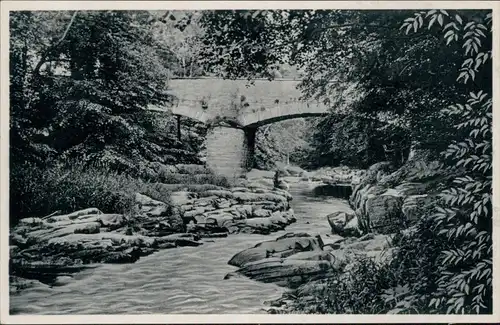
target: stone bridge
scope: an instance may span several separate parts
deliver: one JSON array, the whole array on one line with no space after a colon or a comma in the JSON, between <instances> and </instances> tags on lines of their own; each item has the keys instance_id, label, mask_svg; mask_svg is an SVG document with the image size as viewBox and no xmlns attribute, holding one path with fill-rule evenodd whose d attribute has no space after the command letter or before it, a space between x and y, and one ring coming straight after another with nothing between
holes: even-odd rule
<instances>
[{"instance_id":1,"label":"stone bridge","mask_svg":"<svg viewBox=\"0 0 500 325\"><path fill-rule=\"evenodd\" d=\"M248 85L246 80L227 80L212 78L202 78L198 79L173 79L169 81L169 90L176 98L173 107L168 108L151 107L151 109L163 111L168 110L178 116L190 118L211 125L207 137L207 166L214 171L231 178L239 176L252 167L255 144L255 137L258 127L288 119L321 116L327 113L328 107L319 102L300 100L301 92L296 87L300 81L279 79L273 81L265 80L256 80L253 85Z\"/></svg>"}]
</instances>

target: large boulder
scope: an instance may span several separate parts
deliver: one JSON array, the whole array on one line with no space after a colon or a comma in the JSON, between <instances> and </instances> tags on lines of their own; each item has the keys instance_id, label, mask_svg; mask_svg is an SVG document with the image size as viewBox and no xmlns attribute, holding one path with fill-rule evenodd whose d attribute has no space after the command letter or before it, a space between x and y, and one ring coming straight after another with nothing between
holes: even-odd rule
<instances>
[{"instance_id":1,"label":"large boulder","mask_svg":"<svg viewBox=\"0 0 500 325\"><path fill-rule=\"evenodd\" d=\"M295 288L309 281L330 277L337 273L334 265L331 260L322 260L317 257L307 259L275 258L269 258L248 263L242 268L235 273L246 276L252 279L267 283L274 283L278 285L291 288ZM235 274L230 273L226 276L226 280Z\"/></svg>"},{"instance_id":2,"label":"large boulder","mask_svg":"<svg viewBox=\"0 0 500 325\"><path fill-rule=\"evenodd\" d=\"M359 231L357 222L357 218L354 214L348 213L342 211L338 211L326 216L332 230L332 234L336 234L342 236L353 236L357 235Z\"/></svg>"},{"instance_id":3,"label":"large boulder","mask_svg":"<svg viewBox=\"0 0 500 325\"><path fill-rule=\"evenodd\" d=\"M352 267L355 260L361 256L372 259L377 263L385 263L392 252L391 244L392 236L386 235L369 233L359 238L350 237L346 238L336 235L323 238L319 236L313 237L305 233L290 233L278 238L274 241L268 241L262 242L253 247L236 254L228 264L240 267L237 271L227 274L225 280L235 276L245 276L258 281L272 283L291 288L297 288L312 282L331 277L335 277L340 280Z\"/></svg>"},{"instance_id":4,"label":"large boulder","mask_svg":"<svg viewBox=\"0 0 500 325\"><path fill-rule=\"evenodd\" d=\"M368 184L364 185L360 184L360 185L356 186L352 193L349 201L351 206L355 209L364 208L367 198L375 196L384 193L387 189L381 186L372 184Z\"/></svg>"},{"instance_id":5,"label":"large boulder","mask_svg":"<svg viewBox=\"0 0 500 325\"><path fill-rule=\"evenodd\" d=\"M361 230L359 226L359 223L357 215L353 215L352 219L347 222L343 229L343 235L346 236L352 236L356 237L361 235L362 234Z\"/></svg>"},{"instance_id":6,"label":"large boulder","mask_svg":"<svg viewBox=\"0 0 500 325\"><path fill-rule=\"evenodd\" d=\"M372 195L367 198L365 205L364 213L357 217L362 219L363 226L366 227L365 231L367 232L371 231L384 234L391 233L404 228L404 220L401 209L403 201L402 197L390 195L391 194L384 194L380 195Z\"/></svg>"},{"instance_id":7,"label":"large boulder","mask_svg":"<svg viewBox=\"0 0 500 325\"><path fill-rule=\"evenodd\" d=\"M402 166L396 170L390 163L376 163L368 169L359 183L355 185L349 201L358 219L358 228L365 233L372 231L385 234L406 228L411 225L425 213L425 209L431 204L438 184L445 181L451 176L445 173L439 163L430 159L428 154L424 150L410 159Z\"/></svg>"},{"instance_id":8,"label":"large boulder","mask_svg":"<svg viewBox=\"0 0 500 325\"><path fill-rule=\"evenodd\" d=\"M337 234L341 235L343 231L343 229L347 222L347 217L345 212L338 211L333 213L326 216L327 219L332 231L332 234Z\"/></svg>"},{"instance_id":9,"label":"large boulder","mask_svg":"<svg viewBox=\"0 0 500 325\"><path fill-rule=\"evenodd\" d=\"M291 233L273 240L260 243L253 247L245 250L233 256L228 263L228 264L241 267L247 263L260 260L268 257L272 254L281 256L288 256L294 253L304 251L311 251L317 249L321 249L321 245L318 239L306 234L295 234Z\"/></svg>"}]
</instances>

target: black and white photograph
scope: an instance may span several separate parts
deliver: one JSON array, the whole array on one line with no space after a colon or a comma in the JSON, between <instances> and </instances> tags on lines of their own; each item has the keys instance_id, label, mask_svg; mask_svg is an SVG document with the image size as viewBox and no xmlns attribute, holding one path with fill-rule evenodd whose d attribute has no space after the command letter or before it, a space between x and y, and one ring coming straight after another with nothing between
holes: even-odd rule
<instances>
[{"instance_id":1,"label":"black and white photograph","mask_svg":"<svg viewBox=\"0 0 500 325\"><path fill-rule=\"evenodd\" d=\"M7 1L2 4L2 286L2 324L21 316L58 316L105 315L141 315L192 315L196 322L213 315L265 315L279 319L288 315L328 316L331 323L340 315L384 315L387 319L421 315L479 317L500 321L494 287L494 230L498 217L493 200L493 94L495 90L493 51L499 41L492 24L499 7L492 2L432 3L403 7L360 2L353 7L317 2L287 9L287 2L253 2L250 7L236 1L227 8L216 8L216 2L174 4L167 2L109 2L102 8L52 1L36 9Z\"/></svg>"}]
</instances>

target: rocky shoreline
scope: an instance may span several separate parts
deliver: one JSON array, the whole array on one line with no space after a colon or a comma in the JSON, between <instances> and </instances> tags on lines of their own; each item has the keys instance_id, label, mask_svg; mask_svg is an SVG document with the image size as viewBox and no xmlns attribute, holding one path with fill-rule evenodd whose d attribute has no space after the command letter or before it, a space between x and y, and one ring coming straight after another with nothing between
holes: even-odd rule
<instances>
[{"instance_id":1,"label":"rocky shoreline","mask_svg":"<svg viewBox=\"0 0 500 325\"><path fill-rule=\"evenodd\" d=\"M296 220L289 203L293 197L286 191L269 186L269 179L259 177L259 181L255 179L241 180L237 187L208 190L199 193L184 191L172 191L169 204L155 200L140 193L136 194L133 211L130 215L104 213L96 208L90 208L63 215L52 215L42 218L24 218L10 231L10 289L11 293L42 283L46 285L63 285L71 281L73 274L82 270L95 267L101 263L132 263L161 249L171 249L177 247L203 245L203 238L216 238L241 233L269 234L283 229Z\"/></svg>"},{"instance_id":2,"label":"rocky shoreline","mask_svg":"<svg viewBox=\"0 0 500 325\"><path fill-rule=\"evenodd\" d=\"M132 263L161 249L202 245L205 238L216 238L243 233L250 233L267 235L283 230L297 219L289 204L293 197L285 190L273 187L273 172L253 170L232 188L222 188L193 192L177 189L172 192L168 203L158 201L139 193L135 197L133 213L128 215L103 213L97 209L91 208L64 215L22 219L11 231L10 262L10 293L39 285L63 285L72 281L74 273L106 263ZM439 171L428 166L422 167L426 172L423 178L414 168L408 168L409 174L402 168L394 171L388 163L379 163L364 171L351 170L347 168L327 168L313 172L306 172L297 168L282 171L281 182L310 182L315 188L332 187L336 196L348 199L352 210L347 212L333 212L325 216L325 224L331 228L331 234L324 236L306 233L289 233L257 244L233 256L227 263L238 268L227 274L225 279L242 276L266 283L273 283L291 289L279 299L267 302L269 313L284 313L294 311L292 297L296 294L312 294L331 279L342 280L357 259L368 256L378 263L386 262L395 248L390 245L396 231L411 228L412 223L433 200L432 194L423 193L434 183L433 175L439 175ZM343 187L349 187L348 196Z\"/></svg>"},{"instance_id":3,"label":"rocky shoreline","mask_svg":"<svg viewBox=\"0 0 500 325\"><path fill-rule=\"evenodd\" d=\"M305 233L289 233L274 240L262 242L233 256L227 263L240 268L234 272L230 273L225 277L245 276L261 282L276 284L290 289L278 299L266 302L268 313L288 313L296 311L296 298L300 297L303 309L305 305L315 306L322 296L321 292L327 286L344 281L359 258L368 258L379 264L389 262L396 248L392 243L397 233L411 232L415 223L436 201L436 184L450 178L437 163L424 159L414 159L396 170L390 163L378 163L361 173L355 171L344 177L317 177L325 183L330 185L350 183L353 192L348 196L352 212L335 212L325 216L331 228L331 235L327 237Z\"/></svg>"}]
</instances>

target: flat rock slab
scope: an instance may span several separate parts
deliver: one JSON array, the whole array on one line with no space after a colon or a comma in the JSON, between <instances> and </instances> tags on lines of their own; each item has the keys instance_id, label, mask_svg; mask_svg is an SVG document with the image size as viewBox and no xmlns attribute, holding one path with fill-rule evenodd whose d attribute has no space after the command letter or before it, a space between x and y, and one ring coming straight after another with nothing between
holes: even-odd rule
<instances>
[{"instance_id":1,"label":"flat rock slab","mask_svg":"<svg viewBox=\"0 0 500 325\"><path fill-rule=\"evenodd\" d=\"M360 255L372 258L377 262L381 262L387 250L390 246L390 236L370 233L358 238L354 237L344 238L338 235L328 236L324 239L319 236L313 237L305 233L289 233L272 241L262 242L233 256L228 264L240 267L237 271L227 274L226 279L235 276L245 276L258 281L273 283L291 288L296 288L308 282L340 275L347 271L353 258Z\"/></svg>"},{"instance_id":2,"label":"flat rock slab","mask_svg":"<svg viewBox=\"0 0 500 325\"><path fill-rule=\"evenodd\" d=\"M320 279L332 276L337 273L331 262L326 260L311 260L283 258L267 258L262 260L256 261L247 264L242 268L235 272L255 280L267 283L274 283L281 286L295 288L308 281ZM228 274L225 278L231 278L235 274Z\"/></svg>"},{"instance_id":3,"label":"flat rock slab","mask_svg":"<svg viewBox=\"0 0 500 325\"><path fill-rule=\"evenodd\" d=\"M193 234L187 233L183 234L174 234L166 236L156 238L156 243L162 245L160 244L169 243L175 243L176 246L198 246L203 244L199 241L199 237Z\"/></svg>"},{"instance_id":4,"label":"flat rock slab","mask_svg":"<svg viewBox=\"0 0 500 325\"><path fill-rule=\"evenodd\" d=\"M291 234L287 237L283 236L275 240L262 242L251 248L245 250L233 256L228 263L231 265L241 267L248 263L264 259L272 255L280 254L289 255L294 252L311 251L317 249L321 249L321 246L317 238L309 236L296 236Z\"/></svg>"},{"instance_id":5,"label":"flat rock slab","mask_svg":"<svg viewBox=\"0 0 500 325\"><path fill-rule=\"evenodd\" d=\"M98 215L103 213L98 209L96 208L88 208L82 210L76 211L72 213L63 215L58 215L47 218L46 221L50 223L50 222L65 221L73 220L86 215Z\"/></svg>"}]
</instances>

